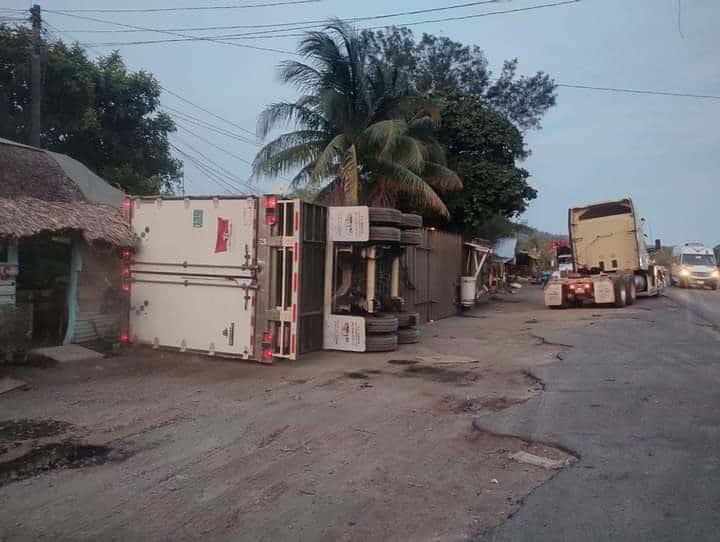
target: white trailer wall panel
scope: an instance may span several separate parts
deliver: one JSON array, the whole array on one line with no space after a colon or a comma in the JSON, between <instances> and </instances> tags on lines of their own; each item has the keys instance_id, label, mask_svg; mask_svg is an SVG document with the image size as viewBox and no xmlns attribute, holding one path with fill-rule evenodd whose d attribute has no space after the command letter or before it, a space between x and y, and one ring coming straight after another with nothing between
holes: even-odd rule
<instances>
[{"instance_id":1,"label":"white trailer wall panel","mask_svg":"<svg viewBox=\"0 0 720 542\"><path fill-rule=\"evenodd\" d=\"M130 336L133 341L146 344L250 358L255 357L254 343L257 281L257 198L179 198L175 199L134 199L132 209L132 226L139 238L138 248L133 258L130 288Z\"/></svg>"}]
</instances>

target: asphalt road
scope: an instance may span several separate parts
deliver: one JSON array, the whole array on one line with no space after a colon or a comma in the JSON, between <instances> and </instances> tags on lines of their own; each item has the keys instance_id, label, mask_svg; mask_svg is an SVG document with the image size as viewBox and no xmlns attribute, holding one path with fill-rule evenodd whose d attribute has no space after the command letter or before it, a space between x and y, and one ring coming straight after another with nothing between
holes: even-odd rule
<instances>
[{"instance_id":1,"label":"asphalt road","mask_svg":"<svg viewBox=\"0 0 720 542\"><path fill-rule=\"evenodd\" d=\"M534 491L516 514L482 539L494 541L590 541L603 540L692 541L720 539L720 330L720 292L672 288L663 298L641 300L636 307L613 311L595 311L602 314L580 330L571 332L558 331L546 339L575 346L563 353L564 360L536 372L546 385L546 392L524 404L475 421L478 426L490 430L558 444L580 456L579 461Z\"/></svg>"}]
</instances>

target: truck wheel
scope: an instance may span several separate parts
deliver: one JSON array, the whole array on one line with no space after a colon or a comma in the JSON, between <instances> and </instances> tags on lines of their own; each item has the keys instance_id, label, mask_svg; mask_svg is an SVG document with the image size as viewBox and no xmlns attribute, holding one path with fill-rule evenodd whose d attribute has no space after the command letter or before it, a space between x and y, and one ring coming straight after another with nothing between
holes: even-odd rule
<instances>
[{"instance_id":1,"label":"truck wheel","mask_svg":"<svg viewBox=\"0 0 720 542\"><path fill-rule=\"evenodd\" d=\"M718 290L718 283L716 282L711 285L712 290Z\"/></svg>"},{"instance_id":2,"label":"truck wheel","mask_svg":"<svg viewBox=\"0 0 720 542\"><path fill-rule=\"evenodd\" d=\"M626 280L622 277L620 277L614 281L615 298L614 305L617 308L621 308L626 306L627 304L628 293L627 289Z\"/></svg>"},{"instance_id":3,"label":"truck wheel","mask_svg":"<svg viewBox=\"0 0 720 542\"><path fill-rule=\"evenodd\" d=\"M365 317L365 328L367 334L384 333L393 333L397 331L398 327L398 318L391 314L385 314L381 313L377 315Z\"/></svg>"},{"instance_id":4,"label":"truck wheel","mask_svg":"<svg viewBox=\"0 0 720 542\"><path fill-rule=\"evenodd\" d=\"M637 299L637 294L634 276L631 275L628 279L627 284L628 291L627 302L628 305L634 305Z\"/></svg>"},{"instance_id":5,"label":"truck wheel","mask_svg":"<svg viewBox=\"0 0 720 542\"><path fill-rule=\"evenodd\" d=\"M402 245L413 246L421 245L423 239L422 230L401 230L401 239L400 241Z\"/></svg>"},{"instance_id":6,"label":"truck wheel","mask_svg":"<svg viewBox=\"0 0 720 542\"><path fill-rule=\"evenodd\" d=\"M401 217L401 227L405 229L417 229L422 228L423 224L422 216L415 214L403 213Z\"/></svg>"},{"instance_id":7,"label":"truck wheel","mask_svg":"<svg viewBox=\"0 0 720 542\"><path fill-rule=\"evenodd\" d=\"M399 243L401 239L401 230L395 227L381 226L371 226L369 230L369 241L371 242L375 241L395 243Z\"/></svg>"},{"instance_id":8,"label":"truck wheel","mask_svg":"<svg viewBox=\"0 0 720 542\"><path fill-rule=\"evenodd\" d=\"M399 210L391 208L373 207L368 207L369 215L369 220L371 225L400 226L402 219L402 214Z\"/></svg>"},{"instance_id":9,"label":"truck wheel","mask_svg":"<svg viewBox=\"0 0 720 542\"><path fill-rule=\"evenodd\" d=\"M407 328L407 327L416 326L419 320L419 313L415 312L398 312L393 314L398 320L398 325L400 329Z\"/></svg>"},{"instance_id":10,"label":"truck wheel","mask_svg":"<svg viewBox=\"0 0 720 542\"><path fill-rule=\"evenodd\" d=\"M411 327L407 328L398 330L398 344L412 344L420 342L420 332L419 328L415 327Z\"/></svg>"},{"instance_id":11,"label":"truck wheel","mask_svg":"<svg viewBox=\"0 0 720 542\"><path fill-rule=\"evenodd\" d=\"M386 333L388 334L370 335L366 335L366 345L365 352L381 352L394 351L397 349L398 341L397 335L393 333Z\"/></svg>"}]
</instances>

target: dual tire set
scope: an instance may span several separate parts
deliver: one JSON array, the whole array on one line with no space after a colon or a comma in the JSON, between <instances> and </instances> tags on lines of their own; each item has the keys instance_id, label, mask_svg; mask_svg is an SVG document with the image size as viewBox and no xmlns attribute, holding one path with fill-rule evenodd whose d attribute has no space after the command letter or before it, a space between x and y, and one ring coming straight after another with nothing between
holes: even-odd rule
<instances>
[{"instance_id":1,"label":"dual tire set","mask_svg":"<svg viewBox=\"0 0 720 542\"><path fill-rule=\"evenodd\" d=\"M366 352L383 352L396 350L399 344L412 344L420 341L420 331L418 327L419 314L415 312L400 312L398 313L380 313L376 315L365 317L366 339Z\"/></svg>"},{"instance_id":2,"label":"dual tire set","mask_svg":"<svg viewBox=\"0 0 720 542\"><path fill-rule=\"evenodd\" d=\"M398 210L389 208L369 207L369 214L370 227L369 234L369 242L375 242L395 244L399 244L405 246L416 246L422 244L422 219L421 215L403 213Z\"/></svg>"}]
</instances>

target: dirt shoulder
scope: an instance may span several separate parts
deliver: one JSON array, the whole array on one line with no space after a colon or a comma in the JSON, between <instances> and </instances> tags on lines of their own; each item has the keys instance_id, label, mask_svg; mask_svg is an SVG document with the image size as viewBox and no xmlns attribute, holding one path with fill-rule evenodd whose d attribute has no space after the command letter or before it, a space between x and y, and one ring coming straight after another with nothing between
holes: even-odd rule
<instances>
[{"instance_id":1,"label":"dirt shoulder","mask_svg":"<svg viewBox=\"0 0 720 542\"><path fill-rule=\"evenodd\" d=\"M523 451L553 459L566 459L565 453L545 445L474 431L471 420L480 414L509 407L542 392L542 384L532 377L533 368L556 361L563 347L546 338L546 333L562 327L587 324L574 313L544 310L539 289L531 287L516 295L507 295L469 314L424 326L422 344L403 347L390 355L320 352L297 361L265 366L140 349L88 364L69 364L48 368L14 368L8 376L27 380L30 389L0 395L0 538L6 540L43 538L70 539L119 538L123 539L332 540L463 540L496 525L516 509L526 495L555 472L509 459L511 453Z\"/></svg>"}]
</instances>

